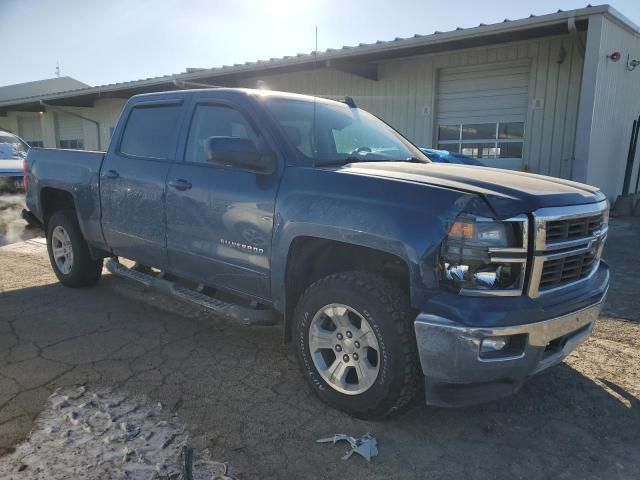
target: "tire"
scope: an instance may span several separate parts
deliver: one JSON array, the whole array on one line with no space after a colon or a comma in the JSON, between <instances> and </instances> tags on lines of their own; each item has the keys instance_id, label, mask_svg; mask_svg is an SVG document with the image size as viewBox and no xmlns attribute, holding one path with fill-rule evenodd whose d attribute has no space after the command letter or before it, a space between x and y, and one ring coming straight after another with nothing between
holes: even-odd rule
<instances>
[{"instance_id":1,"label":"tire","mask_svg":"<svg viewBox=\"0 0 640 480\"><path fill-rule=\"evenodd\" d=\"M326 403L355 417L369 420L382 418L401 409L411 401L417 392L420 373L415 336L410 319L409 302L407 296L399 287L377 275L363 272L345 272L328 276L312 284L303 294L294 313L294 341L300 366L307 381L318 396ZM337 342L331 354L326 345L332 341ZM349 332L352 343L348 343L346 336ZM355 338L367 339L360 344ZM340 356L345 363L341 367Z\"/></svg>"},{"instance_id":2,"label":"tire","mask_svg":"<svg viewBox=\"0 0 640 480\"><path fill-rule=\"evenodd\" d=\"M103 263L102 259L98 260L93 259L79 226L75 211L68 209L56 211L47 222L47 248L51 265L56 276L63 285L74 288L87 287L95 284L100 279Z\"/></svg>"}]
</instances>

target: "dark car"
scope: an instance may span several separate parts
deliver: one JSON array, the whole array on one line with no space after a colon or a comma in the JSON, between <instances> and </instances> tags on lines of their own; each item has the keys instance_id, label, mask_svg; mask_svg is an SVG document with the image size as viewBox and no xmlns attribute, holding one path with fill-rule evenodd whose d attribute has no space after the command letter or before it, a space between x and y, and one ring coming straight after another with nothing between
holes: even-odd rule
<instances>
[{"instance_id":1,"label":"dark car","mask_svg":"<svg viewBox=\"0 0 640 480\"><path fill-rule=\"evenodd\" d=\"M440 150L420 147L420 150L425 154L433 161L437 163L447 163L468 165L481 166L487 166L478 159L461 154L444 150Z\"/></svg>"},{"instance_id":2,"label":"dark car","mask_svg":"<svg viewBox=\"0 0 640 480\"><path fill-rule=\"evenodd\" d=\"M11 192L23 190L23 163L30 148L28 144L17 136L7 131L0 131L0 192Z\"/></svg>"}]
</instances>

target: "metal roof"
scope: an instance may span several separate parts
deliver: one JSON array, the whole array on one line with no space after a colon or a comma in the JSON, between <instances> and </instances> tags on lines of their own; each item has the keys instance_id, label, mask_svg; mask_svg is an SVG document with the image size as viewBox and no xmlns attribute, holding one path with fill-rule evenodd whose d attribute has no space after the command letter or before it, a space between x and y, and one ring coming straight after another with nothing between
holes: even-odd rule
<instances>
[{"instance_id":1,"label":"metal roof","mask_svg":"<svg viewBox=\"0 0 640 480\"><path fill-rule=\"evenodd\" d=\"M573 19L579 28L586 29L587 18L594 15L606 15L621 27L640 37L640 28L609 5L594 6L588 5L584 8L565 11L559 10L555 13L515 20L506 19L502 22L486 25L482 23L475 27L465 28L458 27L454 30L410 37L357 45L322 51L244 63L206 69L189 69L185 72L137 80L5 100L0 100L0 108L30 104L33 108L41 109L39 101L65 101L64 105L82 104L103 97L127 98L133 94L179 88L181 82L213 82L221 84L240 78L268 74L289 72L313 67L317 65L338 67L356 61L373 63L391 58L438 52L489 44L567 33L569 19Z\"/></svg>"},{"instance_id":2,"label":"metal roof","mask_svg":"<svg viewBox=\"0 0 640 480\"><path fill-rule=\"evenodd\" d=\"M53 93L90 87L87 84L67 76L58 77L0 87L0 102L20 98L24 98L43 95Z\"/></svg>"}]
</instances>

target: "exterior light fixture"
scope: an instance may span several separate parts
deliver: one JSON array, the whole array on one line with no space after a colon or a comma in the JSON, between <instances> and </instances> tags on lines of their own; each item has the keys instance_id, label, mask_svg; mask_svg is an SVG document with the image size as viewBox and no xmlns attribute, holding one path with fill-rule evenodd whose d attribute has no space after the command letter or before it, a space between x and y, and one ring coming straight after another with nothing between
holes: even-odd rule
<instances>
[{"instance_id":1,"label":"exterior light fixture","mask_svg":"<svg viewBox=\"0 0 640 480\"><path fill-rule=\"evenodd\" d=\"M616 62L620 60L621 56L620 52L616 51L606 56L611 60L611 61Z\"/></svg>"}]
</instances>

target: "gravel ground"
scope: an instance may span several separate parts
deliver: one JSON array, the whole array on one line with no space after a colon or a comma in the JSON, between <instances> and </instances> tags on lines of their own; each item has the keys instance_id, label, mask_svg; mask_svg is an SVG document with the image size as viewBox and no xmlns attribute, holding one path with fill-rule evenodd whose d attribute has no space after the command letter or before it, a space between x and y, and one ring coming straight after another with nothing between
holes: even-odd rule
<instances>
[{"instance_id":1,"label":"gravel ground","mask_svg":"<svg viewBox=\"0 0 640 480\"><path fill-rule=\"evenodd\" d=\"M179 428L184 428L196 455L207 451L214 460L230 463L239 479L328 478L372 479L507 478L545 479L550 478L593 478L640 479L640 289L639 220L614 219L605 255L614 272L609 300L593 334L567 361L536 376L515 396L481 406L449 410L425 407L418 401L407 411L381 422L358 421L325 406L310 392L297 368L291 347L282 344L282 333L279 327L242 327L226 323L208 314L106 274L96 288L73 290L60 286L51 272L42 241L33 240L0 248L0 456L0 473L25 446L21 444L56 389L80 384L95 392L107 388L115 394L144 397L150 406L160 402ZM371 431L377 438L380 453L369 465L359 456L343 462L344 445L318 445L314 440L341 432L359 436Z\"/></svg>"}]
</instances>

